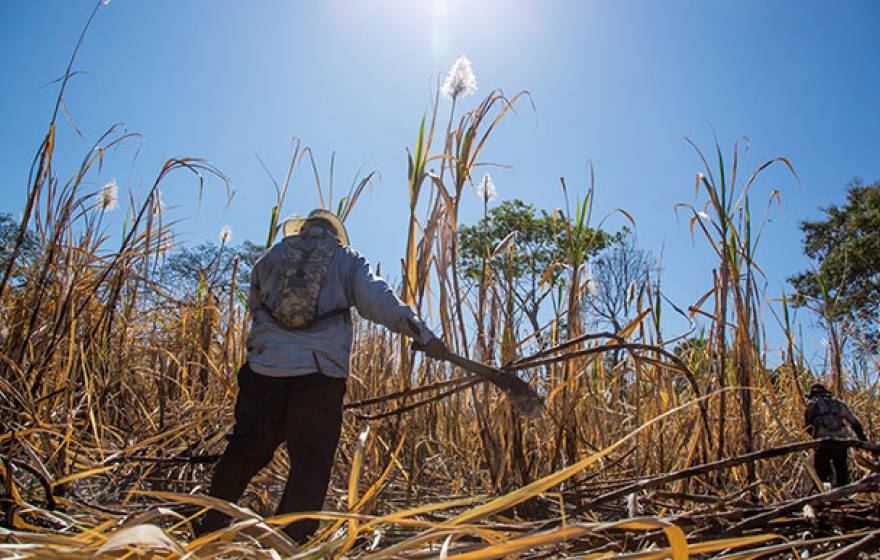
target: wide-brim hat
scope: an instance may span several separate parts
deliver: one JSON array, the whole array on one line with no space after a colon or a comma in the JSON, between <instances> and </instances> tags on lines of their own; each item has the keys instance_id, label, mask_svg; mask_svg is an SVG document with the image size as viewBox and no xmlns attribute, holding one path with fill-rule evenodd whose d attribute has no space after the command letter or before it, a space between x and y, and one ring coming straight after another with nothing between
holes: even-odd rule
<instances>
[{"instance_id":1,"label":"wide-brim hat","mask_svg":"<svg viewBox=\"0 0 880 560\"><path fill-rule=\"evenodd\" d=\"M319 220L329 225L336 235L342 245L349 245L349 239L347 231L342 222L335 214L327 210L319 208L311 211L305 219L296 214L287 219L283 224L283 235L286 237L297 235L311 222Z\"/></svg>"}]
</instances>

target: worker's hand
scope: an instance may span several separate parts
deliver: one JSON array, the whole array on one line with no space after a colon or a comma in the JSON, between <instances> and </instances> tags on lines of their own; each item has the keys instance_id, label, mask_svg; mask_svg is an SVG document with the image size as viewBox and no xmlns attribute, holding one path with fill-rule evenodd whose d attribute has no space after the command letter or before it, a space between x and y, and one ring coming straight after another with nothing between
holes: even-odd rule
<instances>
[{"instance_id":1,"label":"worker's hand","mask_svg":"<svg viewBox=\"0 0 880 560\"><path fill-rule=\"evenodd\" d=\"M414 340L411 346L413 350L422 351L430 357L441 360L445 359L450 355L450 351L444 342L440 339L435 337L426 344L423 345Z\"/></svg>"}]
</instances>

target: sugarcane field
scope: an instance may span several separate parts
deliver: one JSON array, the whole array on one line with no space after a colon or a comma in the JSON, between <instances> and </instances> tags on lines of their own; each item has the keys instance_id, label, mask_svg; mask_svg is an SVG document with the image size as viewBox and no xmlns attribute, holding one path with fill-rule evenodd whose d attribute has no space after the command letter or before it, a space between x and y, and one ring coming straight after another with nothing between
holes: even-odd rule
<instances>
[{"instance_id":1,"label":"sugarcane field","mask_svg":"<svg viewBox=\"0 0 880 560\"><path fill-rule=\"evenodd\" d=\"M869 0L788 2L533 0L208 1L32 0L0 5L0 124L0 558L29 559L688 559L880 559L880 105L879 4Z\"/></svg>"}]
</instances>

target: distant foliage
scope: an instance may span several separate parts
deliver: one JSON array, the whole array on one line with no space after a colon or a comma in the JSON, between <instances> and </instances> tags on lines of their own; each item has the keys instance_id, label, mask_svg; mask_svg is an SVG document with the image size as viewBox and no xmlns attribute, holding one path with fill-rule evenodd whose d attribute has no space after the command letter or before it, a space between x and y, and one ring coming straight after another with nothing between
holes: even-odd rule
<instances>
[{"instance_id":1,"label":"distant foliage","mask_svg":"<svg viewBox=\"0 0 880 560\"><path fill-rule=\"evenodd\" d=\"M583 227L579 230L566 227L565 218L560 215L555 216L546 210L538 210L532 205L517 199L503 201L492 209L474 226L461 226L459 230L460 264L462 273L470 280L479 283L484 273L504 279L513 286L511 292L518 306L527 316L533 328L538 329L538 315L541 306L551 289L560 283L571 244L567 243L568 230L575 231L583 239L590 238L585 257L590 258L609 244L613 237L600 229Z\"/></svg>"},{"instance_id":2,"label":"distant foliage","mask_svg":"<svg viewBox=\"0 0 880 560\"><path fill-rule=\"evenodd\" d=\"M847 323L855 333L864 337L876 350L880 336L880 181L865 187L860 180L855 180L848 187L846 204L839 206L833 205L823 210L825 219L801 222L800 229L804 232L803 245L805 254L814 261L815 266L788 279L796 291L796 304L816 309L826 320Z\"/></svg>"},{"instance_id":3,"label":"distant foliage","mask_svg":"<svg viewBox=\"0 0 880 560\"><path fill-rule=\"evenodd\" d=\"M234 260L238 257L238 269L236 279L236 289L245 295L249 289L250 273L252 268L265 249L261 246L246 240L240 246L229 246L208 242L189 248L182 248L171 254L163 267L163 277L170 287L182 294L193 294L201 287L227 292L231 288Z\"/></svg>"},{"instance_id":4,"label":"distant foliage","mask_svg":"<svg viewBox=\"0 0 880 560\"><path fill-rule=\"evenodd\" d=\"M592 264L592 276L595 287L588 302L595 318L611 327L616 333L636 317L638 298L648 286L651 271L657 266L651 253L639 247L633 234L627 227L614 236L609 246L601 252Z\"/></svg>"},{"instance_id":5,"label":"distant foliage","mask_svg":"<svg viewBox=\"0 0 880 560\"><path fill-rule=\"evenodd\" d=\"M562 260L564 253L562 242L564 230L561 224L555 222L552 215L545 210L537 211L533 205L515 199L503 201L497 206L489 210L486 216L473 226L461 226L459 233L461 269L466 276L475 280L479 280L484 262L504 238L516 230L516 243L513 260L513 276L518 279L534 273L541 275L554 264ZM497 267L502 264L496 260L489 259L490 265Z\"/></svg>"},{"instance_id":6,"label":"distant foliage","mask_svg":"<svg viewBox=\"0 0 880 560\"><path fill-rule=\"evenodd\" d=\"M484 260L488 259L489 266L499 269L512 266L514 279L520 280L536 275L540 277L546 273L552 284L558 276L557 266L565 261L567 235L563 216L555 217L546 210L537 210L533 205L517 199L503 201L497 206L489 210L486 216L473 226L461 226L459 231L461 268L465 275L476 280L480 278ZM592 242L588 252L591 257L609 245L614 237L601 229L588 228ZM516 231L511 264L493 254L500 242Z\"/></svg>"},{"instance_id":7,"label":"distant foliage","mask_svg":"<svg viewBox=\"0 0 880 560\"><path fill-rule=\"evenodd\" d=\"M20 230L20 223L7 213L0 213L0 272L4 271L9 265ZM39 244L36 236L31 230L25 233L24 241L15 264L16 269L12 271L12 282L19 280L24 266L31 262L37 254Z\"/></svg>"}]
</instances>

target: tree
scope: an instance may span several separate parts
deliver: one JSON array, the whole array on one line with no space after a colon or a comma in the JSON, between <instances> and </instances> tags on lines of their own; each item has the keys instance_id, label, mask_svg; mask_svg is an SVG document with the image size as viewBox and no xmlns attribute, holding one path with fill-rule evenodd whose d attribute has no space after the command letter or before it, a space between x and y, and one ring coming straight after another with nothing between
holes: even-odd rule
<instances>
[{"instance_id":1,"label":"tree","mask_svg":"<svg viewBox=\"0 0 880 560\"><path fill-rule=\"evenodd\" d=\"M249 287L250 273L256 261L264 251L263 247L246 240L241 245L234 247L208 242L189 248L182 248L170 255L163 269L163 278L166 283L181 294L193 294L201 286L226 292L231 288L234 259L238 259L236 282L237 288L241 293L246 294Z\"/></svg>"},{"instance_id":2,"label":"tree","mask_svg":"<svg viewBox=\"0 0 880 560\"><path fill-rule=\"evenodd\" d=\"M801 222L800 227L804 235L803 242L804 253L814 262L813 267L790 278L789 281L796 291L794 303L815 310L830 330L839 370L839 352L844 343L840 340L844 329L863 338L867 351L877 351L880 334L880 181L867 186L857 179L848 184L846 202L843 206L832 205L822 210L825 219Z\"/></svg>"},{"instance_id":3,"label":"tree","mask_svg":"<svg viewBox=\"0 0 880 560\"><path fill-rule=\"evenodd\" d=\"M651 270L656 267L653 255L639 247L632 232L627 227L622 230L617 233L608 247L600 254L592 264L593 290L588 303L594 314L599 320L608 324L616 332L622 330L635 316L636 302L642 289L648 282Z\"/></svg>"},{"instance_id":4,"label":"tree","mask_svg":"<svg viewBox=\"0 0 880 560\"><path fill-rule=\"evenodd\" d=\"M13 249L19 234L20 225L9 213L0 213L0 275L9 266L13 255ZM37 254L38 242L36 235L30 230L25 233L24 241L20 249L19 255L14 264L14 268L10 277L15 282L20 281L23 267L32 261Z\"/></svg>"},{"instance_id":5,"label":"tree","mask_svg":"<svg viewBox=\"0 0 880 560\"><path fill-rule=\"evenodd\" d=\"M533 329L540 330L540 325L538 317L541 306L553 286L557 284L562 270L559 265L565 261L566 241L566 231L564 219L545 210L537 211L533 205L516 199L503 201L491 210L474 226L463 226L459 229L460 269L465 276L476 283L484 279L484 266L496 277L505 279L510 285L510 291L518 308L526 315ZM592 242L588 254L592 255L607 245L611 238L605 231L589 229ZM498 245L516 231L511 251L498 251Z\"/></svg>"}]
</instances>

